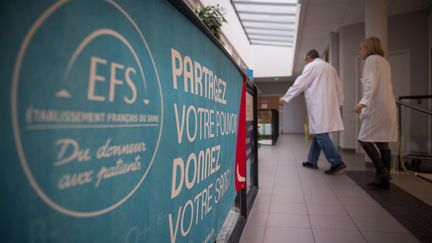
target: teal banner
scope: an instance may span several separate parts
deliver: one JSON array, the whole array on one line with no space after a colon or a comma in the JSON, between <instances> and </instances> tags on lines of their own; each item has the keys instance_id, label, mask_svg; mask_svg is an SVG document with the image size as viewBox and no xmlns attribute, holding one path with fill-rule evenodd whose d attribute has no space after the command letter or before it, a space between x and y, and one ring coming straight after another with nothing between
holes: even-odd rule
<instances>
[{"instance_id":1,"label":"teal banner","mask_svg":"<svg viewBox=\"0 0 432 243\"><path fill-rule=\"evenodd\" d=\"M234 184L237 129L242 81L242 74L226 55L189 20L166 0L90 1L17 1L1 3L0 25L3 32L0 38L0 77L1 121L0 206L1 242L214 242L233 203L236 194Z\"/></svg>"}]
</instances>

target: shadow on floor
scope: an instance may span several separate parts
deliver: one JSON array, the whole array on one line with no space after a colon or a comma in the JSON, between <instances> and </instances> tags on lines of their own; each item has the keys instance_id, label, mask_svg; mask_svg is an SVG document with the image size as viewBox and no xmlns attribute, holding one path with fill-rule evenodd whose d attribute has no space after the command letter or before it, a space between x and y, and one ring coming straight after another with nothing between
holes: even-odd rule
<instances>
[{"instance_id":1,"label":"shadow on floor","mask_svg":"<svg viewBox=\"0 0 432 243\"><path fill-rule=\"evenodd\" d=\"M424 202L413 196L397 186L391 183L390 190L380 190L368 188L366 184L372 180L374 176L374 173L369 171L345 171L346 174L361 187L385 209L402 224L422 242L432 242L432 229L431 225L432 219L432 207Z\"/></svg>"}]
</instances>

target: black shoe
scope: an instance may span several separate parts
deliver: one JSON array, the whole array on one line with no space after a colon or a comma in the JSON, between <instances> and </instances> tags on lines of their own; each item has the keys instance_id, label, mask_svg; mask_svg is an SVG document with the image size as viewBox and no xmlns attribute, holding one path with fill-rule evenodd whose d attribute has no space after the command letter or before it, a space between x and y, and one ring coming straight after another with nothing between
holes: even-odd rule
<instances>
[{"instance_id":1,"label":"black shoe","mask_svg":"<svg viewBox=\"0 0 432 243\"><path fill-rule=\"evenodd\" d=\"M379 187L379 186L381 182L377 179L375 179L375 180L371 182L366 184L366 186L371 187Z\"/></svg>"},{"instance_id":2,"label":"black shoe","mask_svg":"<svg viewBox=\"0 0 432 243\"><path fill-rule=\"evenodd\" d=\"M333 166L328 170L325 171L325 174L333 175L334 174L337 172L338 172L346 168L346 165L341 161L338 165L334 166Z\"/></svg>"},{"instance_id":3,"label":"black shoe","mask_svg":"<svg viewBox=\"0 0 432 243\"><path fill-rule=\"evenodd\" d=\"M302 163L303 167L305 167L313 169L318 169L318 166L315 164L310 163L310 162L307 161Z\"/></svg>"},{"instance_id":4,"label":"black shoe","mask_svg":"<svg viewBox=\"0 0 432 243\"><path fill-rule=\"evenodd\" d=\"M375 179L375 180L367 184L366 185L371 188L380 189L386 189L386 190L390 188L390 185L388 180L381 180Z\"/></svg>"}]
</instances>

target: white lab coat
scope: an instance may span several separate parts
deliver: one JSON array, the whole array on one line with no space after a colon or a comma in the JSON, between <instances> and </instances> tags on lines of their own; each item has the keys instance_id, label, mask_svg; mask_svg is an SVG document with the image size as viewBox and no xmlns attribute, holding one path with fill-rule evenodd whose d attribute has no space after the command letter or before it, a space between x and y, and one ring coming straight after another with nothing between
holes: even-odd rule
<instances>
[{"instance_id":1,"label":"white lab coat","mask_svg":"<svg viewBox=\"0 0 432 243\"><path fill-rule=\"evenodd\" d=\"M327 132L341 131L344 129L340 109L343 104L343 93L337 73L335 69L331 65L319 58L316 58L305 66L301 75L300 75L282 98L287 103L304 91L308 114L309 128L309 132L312 134L329 133Z\"/></svg>"},{"instance_id":2,"label":"white lab coat","mask_svg":"<svg viewBox=\"0 0 432 243\"><path fill-rule=\"evenodd\" d=\"M381 56L377 55L372 55L366 58L364 69L361 81L362 83L363 96L359 103L366 106L360 114L361 126L358 139L367 142L393 142L397 141L397 128L396 107L391 78L391 70L389 62Z\"/></svg>"}]
</instances>

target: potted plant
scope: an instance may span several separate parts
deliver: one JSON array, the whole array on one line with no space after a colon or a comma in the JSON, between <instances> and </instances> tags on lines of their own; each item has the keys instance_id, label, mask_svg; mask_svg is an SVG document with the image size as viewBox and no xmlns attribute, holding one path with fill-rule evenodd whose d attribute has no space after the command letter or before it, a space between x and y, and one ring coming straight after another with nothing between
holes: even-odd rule
<instances>
[{"instance_id":1,"label":"potted plant","mask_svg":"<svg viewBox=\"0 0 432 243\"><path fill-rule=\"evenodd\" d=\"M204 23L211 31L217 39L220 39L220 35L221 27L223 22L227 22L225 18L224 17L224 10L219 5L215 6L212 6L208 5L210 6L206 6L199 8L198 7L195 11L196 13Z\"/></svg>"}]
</instances>

